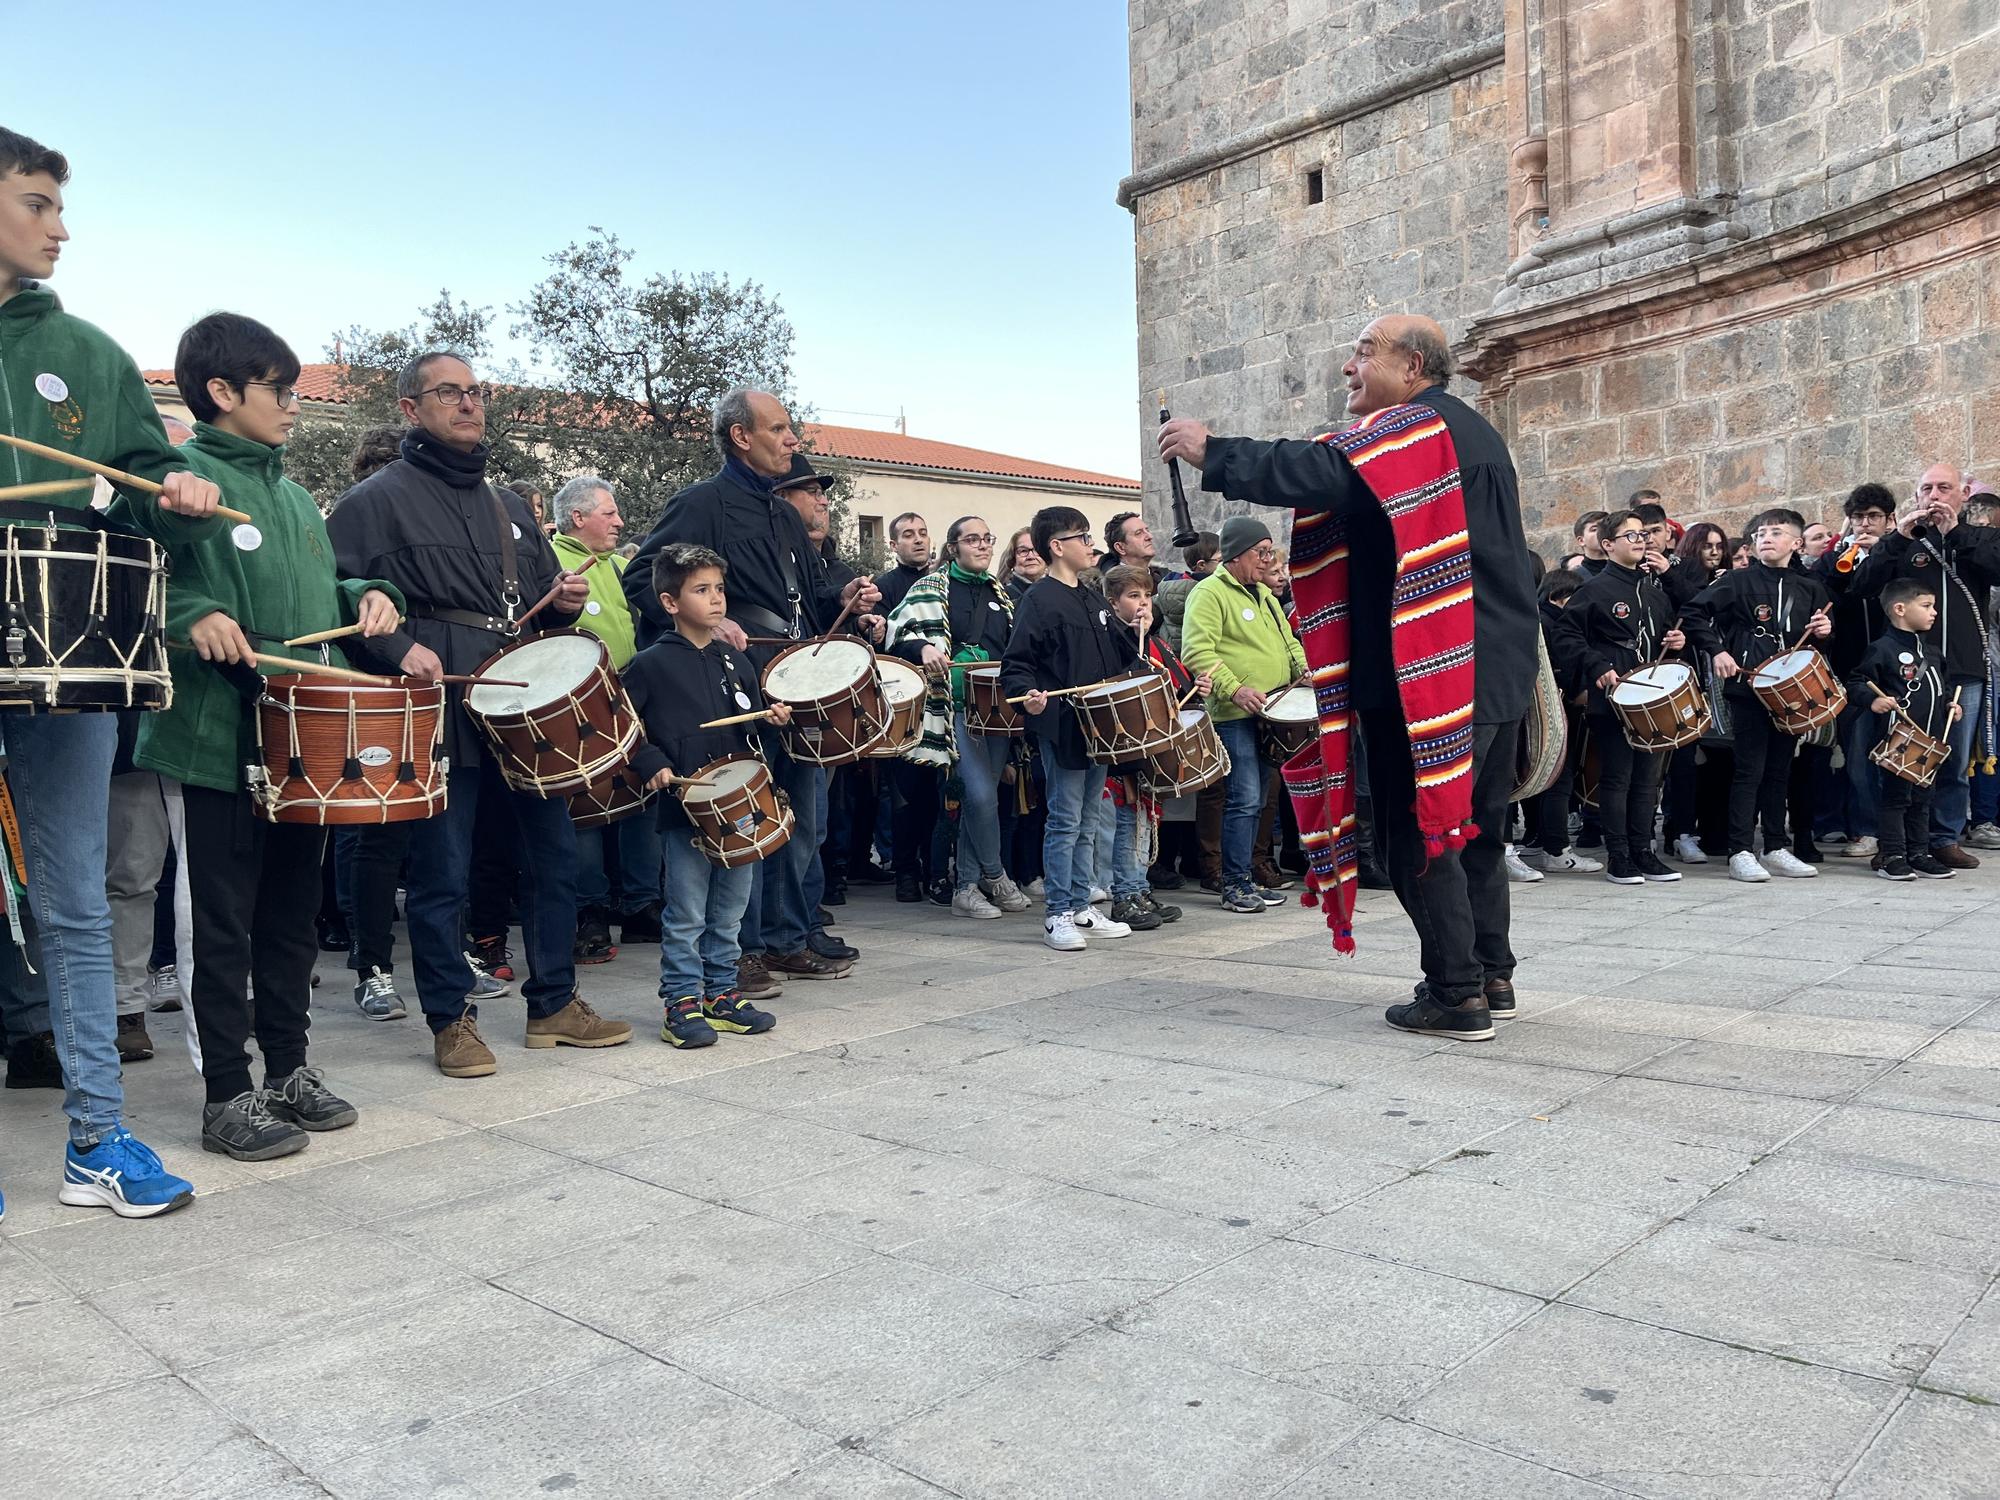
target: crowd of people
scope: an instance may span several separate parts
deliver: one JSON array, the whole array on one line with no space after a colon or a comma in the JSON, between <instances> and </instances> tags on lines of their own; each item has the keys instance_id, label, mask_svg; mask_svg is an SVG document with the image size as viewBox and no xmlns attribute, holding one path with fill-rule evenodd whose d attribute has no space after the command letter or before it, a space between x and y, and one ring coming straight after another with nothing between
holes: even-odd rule
<instances>
[{"instance_id":1,"label":"crowd of people","mask_svg":"<svg viewBox=\"0 0 2000 1500\"><path fill-rule=\"evenodd\" d=\"M584 473L545 499L489 472L485 386L458 352L419 351L396 382L403 428L362 442L344 495L311 497L283 472L299 412L299 359L270 328L240 313L210 313L183 333L173 373L195 431L175 449L130 358L43 287L65 243L60 154L0 130L0 395L8 433L114 469L107 515L66 494L64 464L8 447L0 521L121 529L163 552L172 704L146 712L5 715L6 776L27 900L10 900L0 979L10 1087L62 1088L69 1129L61 1198L143 1218L186 1204L194 1190L124 1127L121 1067L153 1056L147 1010L188 1008L205 1149L246 1161L280 1157L360 1118L308 1053L316 949L345 953L359 1015L388 1024L420 1009L440 1074L466 1080L498 1071L479 1006L520 989L526 1048L625 1046L634 1030L588 1003L577 972L641 944L657 952L662 1042L686 1049L771 1031L785 986L848 979L864 956L837 931L853 886L892 885L894 900L972 921L1032 920L1057 954L1158 929L1184 916L1164 895L1202 892L1233 918L1263 915L1301 881L1348 947L1353 885L1393 889L1418 926L1425 979L1390 1024L1470 1040L1515 1013L1506 880L1599 870L1623 885L1680 878L1672 865L1727 857L1738 880L1813 874L1821 835L1892 879L1945 878L2000 842L1991 765L1972 772L1973 729L1990 700L1985 591L2000 580L1989 493L1942 465L1922 475L1910 508L1864 484L1836 528L1775 508L1753 519L1740 551L1715 526L1678 527L1656 494L1578 524L1579 554L1545 571L1523 542L1512 466L1497 432L1453 396L1443 331L1426 319L1377 319L1345 365L1354 428L1304 443L1215 438L1185 419L1162 427L1162 454L1200 466L1208 489L1299 514L1291 559L1257 515L1235 515L1166 562L1141 514L1092 521L1059 504L1003 539L984 516L894 518L886 570L857 577L832 545L827 488L777 396L741 388L714 404L715 473L671 496L643 541L628 545L616 486ZM442 804L430 816L338 826L276 818L259 778L258 703L269 673L334 665L442 690ZM639 723L624 773L651 801L608 824L512 775L464 702L495 653L558 631L595 640ZM828 765L804 749L771 663L842 628L921 677L921 723L899 754ZM1195 791L1163 790L1140 752L1110 765L1070 700L1081 690L1136 681L1212 729L1228 766ZM1723 728L1667 756L1634 748L1616 728L1610 694L1633 668L1675 652L1695 662ZM1744 688L1745 676L1805 639L1828 650L1850 693L1833 737L1803 750ZM1565 773L1521 809L1508 808L1512 743L1531 688L1537 575L1547 653L1577 720ZM725 854L681 796L726 764L750 765L790 836ZM1867 752L1892 715L1920 722L1951 746L1934 794L1876 774ZM1304 742L1271 735L1273 700L1304 688ZM972 687L983 668L1026 732L1002 732Z\"/></svg>"}]
</instances>

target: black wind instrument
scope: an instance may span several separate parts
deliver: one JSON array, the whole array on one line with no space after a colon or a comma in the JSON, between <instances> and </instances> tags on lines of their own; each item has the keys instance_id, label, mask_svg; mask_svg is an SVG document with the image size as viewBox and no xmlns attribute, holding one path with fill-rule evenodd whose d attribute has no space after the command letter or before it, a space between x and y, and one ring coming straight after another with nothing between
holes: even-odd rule
<instances>
[{"instance_id":1,"label":"black wind instrument","mask_svg":"<svg viewBox=\"0 0 2000 1500\"><path fill-rule=\"evenodd\" d=\"M1177 547L1190 546L1198 540L1198 534L1193 522L1177 459L1167 458L1166 463L1171 487L1174 528L1173 545ZM1159 394L1159 422L1163 426L1172 419L1166 403L1165 393L1163 389Z\"/></svg>"}]
</instances>

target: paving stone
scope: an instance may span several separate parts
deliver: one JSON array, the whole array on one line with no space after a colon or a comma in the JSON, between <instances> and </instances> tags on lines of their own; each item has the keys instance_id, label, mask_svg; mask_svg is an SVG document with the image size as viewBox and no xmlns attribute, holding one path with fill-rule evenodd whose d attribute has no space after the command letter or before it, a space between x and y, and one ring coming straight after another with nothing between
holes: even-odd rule
<instances>
[{"instance_id":1,"label":"paving stone","mask_svg":"<svg viewBox=\"0 0 2000 1500\"><path fill-rule=\"evenodd\" d=\"M1166 1340L1209 1358L1379 1410L1399 1406L1537 1308L1536 1299L1312 1244L1276 1240L1159 1296L1119 1320L1130 1331Z\"/></svg>"},{"instance_id":2,"label":"paving stone","mask_svg":"<svg viewBox=\"0 0 2000 1500\"><path fill-rule=\"evenodd\" d=\"M940 1072L947 1076L961 1076L981 1084L1047 1100L1072 1099L1101 1085L1146 1074L1158 1065L1156 1060L1089 1048L1060 1041L1037 1041L977 1055Z\"/></svg>"},{"instance_id":3,"label":"paving stone","mask_svg":"<svg viewBox=\"0 0 2000 1500\"><path fill-rule=\"evenodd\" d=\"M1104 1330L1087 1334L895 1428L870 1444L870 1450L963 1496L1004 1500L1208 1500L1208 1496L1264 1494L1292 1479L1366 1423L1366 1415L1345 1402L1182 1353L1161 1343Z\"/></svg>"},{"instance_id":4,"label":"paving stone","mask_svg":"<svg viewBox=\"0 0 2000 1500\"><path fill-rule=\"evenodd\" d=\"M1854 966L1831 978L1819 982L1837 988L1957 995L1990 1000L2000 995L2000 979L1987 964L1977 963L1947 967L1914 967L1874 962Z\"/></svg>"},{"instance_id":5,"label":"paving stone","mask_svg":"<svg viewBox=\"0 0 2000 1500\"><path fill-rule=\"evenodd\" d=\"M1847 1165L1869 1167L1913 1175L2000 1187L2000 1123L1855 1106L1843 1106L1802 1136L1786 1150Z\"/></svg>"},{"instance_id":6,"label":"paving stone","mask_svg":"<svg viewBox=\"0 0 2000 1500\"><path fill-rule=\"evenodd\" d=\"M42 1266L27 1249L0 1241L0 1315L35 1307L49 1301L68 1301L71 1293L50 1270Z\"/></svg>"},{"instance_id":7,"label":"paving stone","mask_svg":"<svg viewBox=\"0 0 2000 1500\"><path fill-rule=\"evenodd\" d=\"M1196 1134L1193 1128L1165 1121L1157 1121L1065 1100L1025 1108L1014 1114L996 1116L962 1128L938 1139L938 1150L997 1166L1029 1172L1063 1182L1078 1182L1102 1170L1153 1153Z\"/></svg>"},{"instance_id":8,"label":"paving stone","mask_svg":"<svg viewBox=\"0 0 2000 1500\"><path fill-rule=\"evenodd\" d=\"M1905 1058L1935 1038L1936 1029L1889 1021L1872 1021L1820 1016L1808 1017L1773 1012L1741 1019L1711 1034L1708 1040L1720 1045L1741 1045L1780 1048L1790 1051L1853 1057Z\"/></svg>"},{"instance_id":9,"label":"paving stone","mask_svg":"<svg viewBox=\"0 0 2000 1500\"><path fill-rule=\"evenodd\" d=\"M735 1206L759 1215L884 1251L922 1239L1057 1190L1052 1181L950 1155L899 1147L738 1199Z\"/></svg>"},{"instance_id":10,"label":"paving stone","mask_svg":"<svg viewBox=\"0 0 2000 1500\"><path fill-rule=\"evenodd\" d=\"M1400 1062L1369 1077L1366 1084L1407 1102L1446 1108L1491 1107L1523 1115L1546 1112L1602 1082L1601 1077L1575 1068L1560 1068L1509 1060L1487 1048L1475 1053L1458 1049Z\"/></svg>"},{"instance_id":11,"label":"paving stone","mask_svg":"<svg viewBox=\"0 0 2000 1500\"><path fill-rule=\"evenodd\" d=\"M1428 1171L1402 1181L1292 1231L1293 1238L1545 1298L1551 1297L1608 1261L1658 1226L1659 1218L1621 1208L1562 1199Z\"/></svg>"},{"instance_id":12,"label":"paving stone","mask_svg":"<svg viewBox=\"0 0 2000 1500\"><path fill-rule=\"evenodd\" d=\"M355 1453L389 1443L522 1392L628 1356L628 1346L490 1286L467 1285L331 1331L270 1344L202 1366L191 1378L218 1406L316 1472Z\"/></svg>"},{"instance_id":13,"label":"paving stone","mask_svg":"<svg viewBox=\"0 0 2000 1500\"><path fill-rule=\"evenodd\" d=\"M873 1259L665 1341L663 1352L670 1362L839 1439L866 1435L973 1386L1026 1358L1045 1353L1091 1325L1081 1314L916 1267Z\"/></svg>"},{"instance_id":14,"label":"paving stone","mask_svg":"<svg viewBox=\"0 0 2000 1500\"><path fill-rule=\"evenodd\" d=\"M1536 1500L1612 1500L1616 1491L1448 1436L1412 1422L1386 1417L1280 1492L1279 1500L1354 1500L1358 1497L1434 1497L1444 1500L1508 1500L1532 1496Z\"/></svg>"},{"instance_id":15,"label":"paving stone","mask_svg":"<svg viewBox=\"0 0 2000 1500\"><path fill-rule=\"evenodd\" d=\"M1918 1391L1899 1409L1837 1492L1839 1500L1985 1500L1999 1492L1994 1479L2000 1472L2000 1408Z\"/></svg>"},{"instance_id":16,"label":"paving stone","mask_svg":"<svg viewBox=\"0 0 2000 1500\"><path fill-rule=\"evenodd\" d=\"M1898 1386L1566 1307L1553 1306L1489 1349L1414 1405L1409 1414L1426 1425L1567 1473L1592 1476L1625 1492L1654 1497L1794 1500L1801 1495L1826 1494L1897 1399Z\"/></svg>"},{"instance_id":17,"label":"paving stone","mask_svg":"<svg viewBox=\"0 0 2000 1500\"><path fill-rule=\"evenodd\" d=\"M1256 1244L1261 1236L1253 1230L1077 1189L1065 1189L899 1250L899 1258L965 1277L1005 1291L1048 1301L1106 1318Z\"/></svg>"},{"instance_id":18,"label":"paving stone","mask_svg":"<svg viewBox=\"0 0 2000 1500\"><path fill-rule=\"evenodd\" d=\"M1987 1402L2000 1403L2000 1292L1989 1289L1981 1303L1954 1332L1920 1381L1927 1387L1974 1396Z\"/></svg>"},{"instance_id":19,"label":"paving stone","mask_svg":"<svg viewBox=\"0 0 2000 1500\"><path fill-rule=\"evenodd\" d=\"M492 1127L497 1135L580 1161L595 1162L662 1143L680 1141L705 1131L742 1124L760 1118L752 1111L675 1089L662 1087L630 1091L611 1098L580 1104Z\"/></svg>"},{"instance_id":20,"label":"paving stone","mask_svg":"<svg viewBox=\"0 0 2000 1500\"><path fill-rule=\"evenodd\" d=\"M1697 1040L1638 1066L1634 1071L1639 1076L1829 1101L1845 1099L1893 1067L1892 1059L1793 1052L1772 1048L1725 1044L1711 1040Z\"/></svg>"},{"instance_id":21,"label":"paving stone","mask_svg":"<svg viewBox=\"0 0 2000 1500\"><path fill-rule=\"evenodd\" d=\"M1533 1063L1555 1068L1615 1075L1677 1045L1672 1037L1579 1025L1554 1024L1561 1017L1559 1010L1540 1024L1499 1026L1493 1046L1482 1049L1482 1056L1493 1060Z\"/></svg>"},{"instance_id":22,"label":"paving stone","mask_svg":"<svg viewBox=\"0 0 2000 1500\"><path fill-rule=\"evenodd\" d=\"M1290 1141L1249 1139L1232 1135L1200 1136L1087 1178L1084 1187L1182 1212L1218 1218L1234 1227L1253 1226L1267 1233L1280 1233L1404 1176L1403 1170Z\"/></svg>"},{"instance_id":23,"label":"paving stone","mask_svg":"<svg viewBox=\"0 0 2000 1500\"><path fill-rule=\"evenodd\" d=\"M498 1277L494 1284L533 1303L640 1348L656 1352L667 1338L740 1308L828 1276L868 1255L860 1248L727 1208L714 1208L675 1222L667 1232L649 1230L597 1243L574 1253L563 1251L542 1262Z\"/></svg>"},{"instance_id":24,"label":"paving stone","mask_svg":"<svg viewBox=\"0 0 2000 1500\"><path fill-rule=\"evenodd\" d=\"M83 1302L53 1299L31 1303L0 1315L0 1419L12 1420L41 1408L71 1401L164 1373L165 1367L99 1313Z\"/></svg>"},{"instance_id":25,"label":"paving stone","mask_svg":"<svg viewBox=\"0 0 2000 1500\"><path fill-rule=\"evenodd\" d=\"M891 1145L795 1120L766 1117L755 1127L754 1146L727 1129L679 1137L602 1159L604 1168L711 1202L726 1202L821 1171L842 1162L857 1160L893 1149Z\"/></svg>"},{"instance_id":26,"label":"paving stone","mask_svg":"<svg viewBox=\"0 0 2000 1500\"><path fill-rule=\"evenodd\" d=\"M1912 1060L1927 1066L1979 1070L2000 1071L2000 1033L1964 1030L1949 1032L1940 1036Z\"/></svg>"},{"instance_id":27,"label":"paving stone","mask_svg":"<svg viewBox=\"0 0 2000 1500\"><path fill-rule=\"evenodd\" d=\"M1750 1164L1747 1154L1713 1147L1616 1135L1569 1123L1558 1116L1548 1122L1527 1120L1488 1137L1434 1166L1434 1171L1657 1215L1682 1213Z\"/></svg>"},{"instance_id":28,"label":"paving stone","mask_svg":"<svg viewBox=\"0 0 2000 1500\"><path fill-rule=\"evenodd\" d=\"M1231 1128L1280 1107L1317 1095L1324 1087L1317 1083L1230 1072L1218 1067L1159 1061L1142 1073L1102 1083L1077 1096L1076 1102L1088 1107L1112 1109L1144 1118L1211 1130Z\"/></svg>"},{"instance_id":29,"label":"paving stone","mask_svg":"<svg viewBox=\"0 0 2000 1500\"><path fill-rule=\"evenodd\" d=\"M587 1057L546 1063L522 1064L521 1056L535 1056L494 1034L487 1034L488 1044L504 1057L503 1068L519 1074L502 1087L492 1087L489 1080L450 1080L405 1097L403 1103L414 1110L471 1125L489 1127L635 1091L639 1084L590 1070Z\"/></svg>"},{"instance_id":30,"label":"paving stone","mask_svg":"<svg viewBox=\"0 0 2000 1500\"><path fill-rule=\"evenodd\" d=\"M571 1168L572 1158L523 1144L498 1133L469 1129L461 1135L329 1166L287 1179L288 1190L355 1223L366 1223L395 1214L418 1210Z\"/></svg>"},{"instance_id":31,"label":"paving stone","mask_svg":"<svg viewBox=\"0 0 2000 1500\"><path fill-rule=\"evenodd\" d=\"M1852 1249L1887 1258L1987 1273L2000 1270L2000 1190L1851 1167L1788 1152L1767 1158L1696 1207L1688 1216L1696 1223L1788 1241Z\"/></svg>"},{"instance_id":32,"label":"paving stone","mask_svg":"<svg viewBox=\"0 0 2000 1500\"><path fill-rule=\"evenodd\" d=\"M1650 1036L1691 1039L1705 1035L1752 1012L1703 1005L1624 997L1613 999L1590 994L1544 1007L1525 996L1519 1020L1537 1025L1544 1024L1596 1033L1625 1032Z\"/></svg>"},{"instance_id":33,"label":"paving stone","mask_svg":"<svg viewBox=\"0 0 2000 1500\"><path fill-rule=\"evenodd\" d=\"M880 1460L845 1449L795 1475L755 1490L753 1500L939 1500L951 1493Z\"/></svg>"},{"instance_id":34,"label":"paving stone","mask_svg":"<svg viewBox=\"0 0 2000 1500\"><path fill-rule=\"evenodd\" d=\"M1857 1095L1855 1102L1875 1107L1960 1116L2000 1123L2000 1068L1929 1065L1920 1061L1908 1061Z\"/></svg>"},{"instance_id":35,"label":"paving stone","mask_svg":"<svg viewBox=\"0 0 2000 1500\"><path fill-rule=\"evenodd\" d=\"M1635 1246L1566 1295L1566 1300L1609 1313L1866 1375L1908 1382L1922 1372L1983 1290L1984 1276L1889 1260L1848 1250L1783 1242L1755 1234L1682 1224L1669 1226Z\"/></svg>"},{"instance_id":36,"label":"paving stone","mask_svg":"<svg viewBox=\"0 0 2000 1500\"><path fill-rule=\"evenodd\" d=\"M1469 1106L1430 1106L1366 1082L1350 1088L1332 1091L1247 1121L1241 1132L1255 1139L1279 1140L1327 1149L1381 1164L1413 1169L1438 1159L1516 1122L1521 1116L1517 1110Z\"/></svg>"},{"instance_id":37,"label":"paving stone","mask_svg":"<svg viewBox=\"0 0 2000 1500\"><path fill-rule=\"evenodd\" d=\"M934 1148L939 1140L960 1128L1035 1105L1033 1098L962 1077L954 1070L905 1075L880 1080L850 1091L803 1102L785 1111L787 1117L871 1140L900 1145Z\"/></svg>"},{"instance_id":38,"label":"paving stone","mask_svg":"<svg viewBox=\"0 0 2000 1500\"><path fill-rule=\"evenodd\" d=\"M1627 1135L1718 1147L1753 1155L1768 1151L1826 1114L1827 1106L1818 1102L1646 1078L1624 1077L1612 1079L1566 1103L1559 1114L1563 1122Z\"/></svg>"},{"instance_id":39,"label":"paving stone","mask_svg":"<svg viewBox=\"0 0 2000 1500\"><path fill-rule=\"evenodd\" d=\"M401 1500L413 1494L495 1497L566 1492L698 1497L732 1494L787 1474L828 1447L825 1439L769 1410L641 1356L630 1356L470 1413L434 1423L412 1437L347 1461L327 1472L327 1485L343 1498Z\"/></svg>"},{"instance_id":40,"label":"paving stone","mask_svg":"<svg viewBox=\"0 0 2000 1500\"><path fill-rule=\"evenodd\" d=\"M1987 1002L1975 998L1929 993L1909 993L1870 989L1842 989L1815 987L1801 990L1772 1007L1769 1014L1810 1015L1897 1022L1939 1030L1957 1024Z\"/></svg>"},{"instance_id":41,"label":"paving stone","mask_svg":"<svg viewBox=\"0 0 2000 1500\"><path fill-rule=\"evenodd\" d=\"M675 1092L748 1110L776 1111L828 1095L845 1092L907 1070L886 1063L819 1052L805 1052L708 1073L673 1086Z\"/></svg>"}]
</instances>

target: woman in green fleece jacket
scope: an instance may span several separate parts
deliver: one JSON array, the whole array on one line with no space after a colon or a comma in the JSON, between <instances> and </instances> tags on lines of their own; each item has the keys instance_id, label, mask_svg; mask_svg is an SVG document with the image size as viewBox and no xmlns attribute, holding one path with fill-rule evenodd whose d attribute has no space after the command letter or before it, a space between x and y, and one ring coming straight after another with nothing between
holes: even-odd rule
<instances>
[{"instance_id":1,"label":"woman in green fleece jacket","mask_svg":"<svg viewBox=\"0 0 2000 1500\"><path fill-rule=\"evenodd\" d=\"M254 651L317 663L317 652L276 644L289 637L359 622L365 635L385 635L397 626L404 601L389 584L338 580L323 518L306 490L283 476L283 447L296 420L299 361L271 329L240 315L220 313L203 318L184 333L176 356L175 380L198 425L181 454L254 522L189 538L122 498L113 511L153 534L169 552L168 637L195 648L173 654L174 705L142 722L135 761L166 779L170 818L178 825L193 922L194 974L190 1000L205 1094L203 1147L242 1160L265 1160L303 1148L311 1132L353 1124L358 1115L307 1063L307 1017L325 829L315 824L270 824L257 819L243 769L256 759ZM248 1043L253 1029L265 1060L265 1085L253 1088Z\"/></svg>"}]
</instances>

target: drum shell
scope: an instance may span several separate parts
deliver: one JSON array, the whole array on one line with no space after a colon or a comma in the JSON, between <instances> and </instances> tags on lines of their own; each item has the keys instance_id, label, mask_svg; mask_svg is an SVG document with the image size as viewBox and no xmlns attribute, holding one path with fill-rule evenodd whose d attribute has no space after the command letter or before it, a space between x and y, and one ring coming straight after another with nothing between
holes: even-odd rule
<instances>
[{"instance_id":1,"label":"drum shell","mask_svg":"<svg viewBox=\"0 0 2000 1500\"><path fill-rule=\"evenodd\" d=\"M1168 679L1156 674L1136 674L1090 694L1075 694L1069 699L1080 719L1088 760L1099 764L1118 765L1146 758L1153 748L1170 739L1180 728L1178 707Z\"/></svg>"},{"instance_id":2,"label":"drum shell","mask_svg":"<svg viewBox=\"0 0 2000 1500\"><path fill-rule=\"evenodd\" d=\"M580 630L547 631L508 646L488 657L476 670L476 676L508 679L508 658L539 642L565 637L588 642L597 650L597 661L581 683L540 706L495 714L474 709L468 696L465 711L481 729L502 776L513 789L548 800L580 791L624 765L640 734L640 724L601 639Z\"/></svg>"},{"instance_id":3,"label":"drum shell","mask_svg":"<svg viewBox=\"0 0 2000 1500\"><path fill-rule=\"evenodd\" d=\"M1931 736L1901 714L1893 716L1882 738L1869 752L1869 760L1882 770L1920 787L1932 787L1939 771L1948 760L1950 751L1948 742Z\"/></svg>"},{"instance_id":4,"label":"drum shell","mask_svg":"<svg viewBox=\"0 0 2000 1500\"><path fill-rule=\"evenodd\" d=\"M1629 744L1636 749L1650 753L1666 752L1699 739L1711 726L1712 714L1692 669L1685 668L1672 688L1640 703L1621 700L1617 692L1641 672L1652 670L1652 664L1624 674L1606 697L1614 714L1620 721Z\"/></svg>"},{"instance_id":5,"label":"drum shell","mask_svg":"<svg viewBox=\"0 0 2000 1500\"><path fill-rule=\"evenodd\" d=\"M808 641L783 649L765 665L760 684L767 701L788 703L792 711L791 722L778 731L787 752L796 760L828 767L855 762L871 754L889 729L890 713L870 652L865 676L859 673L843 687L808 698L773 690L773 672L790 659L844 636L824 642Z\"/></svg>"},{"instance_id":6,"label":"drum shell","mask_svg":"<svg viewBox=\"0 0 2000 1500\"><path fill-rule=\"evenodd\" d=\"M1310 704L1313 700L1312 688L1294 685L1272 695L1263 711L1256 713L1256 732L1260 757L1271 766L1281 766L1319 739L1318 713L1304 719L1273 716L1267 711L1280 700L1302 696Z\"/></svg>"},{"instance_id":7,"label":"drum shell","mask_svg":"<svg viewBox=\"0 0 2000 1500\"><path fill-rule=\"evenodd\" d=\"M883 697L888 723L884 733L867 754L874 758L900 758L917 747L921 740L923 715L928 686L916 670L898 658L878 657L878 676L883 686ZM889 694L887 686L890 676L905 673L918 677L918 690L915 695L898 701Z\"/></svg>"},{"instance_id":8,"label":"drum shell","mask_svg":"<svg viewBox=\"0 0 2000 1500\"><path fill-rule=\"evenodd\" d=\"M755 768L746 782L689 802L684 785L677 785L674 790L693 829L694 846L711 862L729 869L766 858L789 842L794 826L794 816L762 761L750 754L734 754L707 763L687 779L696 784L729 764L746 764Z\"/></svg>"},{"instance_id":9,"label":"drum shell","mask_svg":"<svg viewBox=\"0 0 2000 1500\"><path fill-rule=\"evenodd\" d=\"M629 765L620 767L567 797L572 824L578 828L600 827L621 821L648 807L654 795L645 789Z\"/></svg>"},{"instance_id":10,"label":"drum shell","mask_svg":"<svg viewBox=\"0 0 2000 1500\"><path fill-rule=\"evenodd\" d=\"M253 812L262 820L276 823L348 826L422 820L445 810L449 767L441 753L445 689L409 676L379 687L305 674L271 678L255 708L263 783L252 785ZM378 749L389 752L384 758L369 753ZM330 796L345 787L347 796Z\"/></svg>"},{"instance_id":11,"label":"drum shell","mask_svg":"<svg viewBox=\"0 0 2000 1500\"><path fill-rule=\"evenodd\" d=\"M1008 703L1000 681L1000 663L974 663L965 667L966 697L965 713L968 732L975 735L994 737L1020 737L1026 734L1026 725L1017 705Z\"/></svg>"},{"instance_id":12,"label":"drum shell","mask_svg":"<svg viewBox=\"0 0 2000 1500\"><path fill-rule=\"evenodd\" d=\"M1230 771L1230 758L1208 714L1191 709L1180 711L1181 727L1147 755L1142 780L1150 794L1159 798L1179 796L1203 790L1225 777Z\"/></svg>"},{"instance_id":13,"label":"drum shell","mask_svg":"<svg viewBox=\"0 0 2000 1500\"><path fill-rule=\"evenodd\" d=\"M1793 735L1804 735L1839 715L1846 705L1846 689L1835 677L1825 657L1816 650L1808 649L1798 653L1807 658L1804 669L1775 680L1762 680L1763 666L1750 673L1751 690L1769 712L1780 731Z\"/></svg>"},{"instance_id":14,"label":"drum shell","mask_svg":"<svg viewBox=\"0 0 2000 1500\"><path fill-rule=\"evenodd\" d=\"M31 712L165 709L172 703L172 680L164 643L166 561L160 549L148 538L80 527L16 523L0 526L0 709Z\"/></svg>"}]
</instances>

